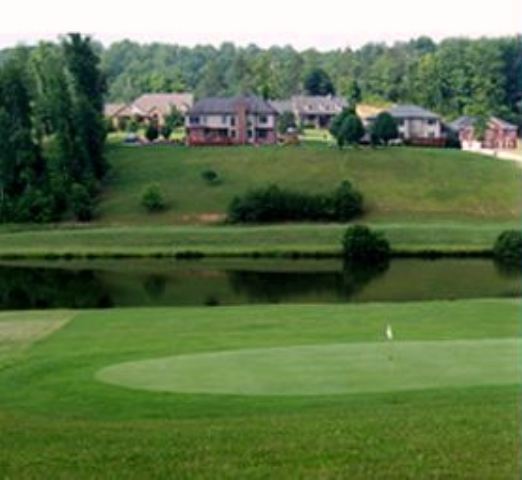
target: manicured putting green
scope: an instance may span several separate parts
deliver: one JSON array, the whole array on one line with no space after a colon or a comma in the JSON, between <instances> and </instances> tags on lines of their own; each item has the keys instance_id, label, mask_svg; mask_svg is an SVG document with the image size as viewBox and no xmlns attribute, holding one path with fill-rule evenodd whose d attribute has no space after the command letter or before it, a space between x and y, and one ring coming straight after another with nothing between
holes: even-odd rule
<instances>
[{"instance_id":1,"label":"manicured putting green","mask_svg":"<svg viewBox=\"0 0 522 480\"><path fill-rule=\"evenodd\" d=\"M521 382L521 370L519 359L521 343L519 339L490 339L482 340L383 342L295 346L280 348L254 349L176 356L117 364L100 370L96 376L103 382L135 389L164 392L245 395L316 395L341 394L487 385L513 384Z\"/></svg>"}]
</instances>

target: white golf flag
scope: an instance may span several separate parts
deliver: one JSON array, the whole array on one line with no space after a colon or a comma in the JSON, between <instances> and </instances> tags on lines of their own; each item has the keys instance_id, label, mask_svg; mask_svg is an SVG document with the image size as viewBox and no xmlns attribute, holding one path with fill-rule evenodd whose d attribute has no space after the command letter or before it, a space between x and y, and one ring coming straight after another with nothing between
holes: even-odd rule
<instances>
[{"instance_id":1,"label":"white golf flag","mask_svg":"<svg viewBox=\"0 0 522 480\"><path fill-rule=\"evenodd\" d=\"M394 337L392 328L390 324L388 324L386 328L385 334L388 341L389 340L393 340Z\"/></svg>"}]
</instances>

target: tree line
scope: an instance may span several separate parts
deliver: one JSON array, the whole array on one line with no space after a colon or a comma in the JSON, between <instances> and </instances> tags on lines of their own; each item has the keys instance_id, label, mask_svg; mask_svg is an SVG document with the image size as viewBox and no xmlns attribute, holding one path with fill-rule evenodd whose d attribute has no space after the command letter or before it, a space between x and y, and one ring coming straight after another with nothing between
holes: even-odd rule
<instances>
[{"instance_id":1,"label":"tree line","mask_svg":"<svg viewBox=\"0 0 522 480\"><path fill-rule=\"evenodd\" d=\"M79 220L90 220L93 210L93 200L100 188L100 183L109 168L104 155L105 131L103 109L106 84L100 68L100 60L90 38L71 33L56 43L43 43L32 49L22 47L12 50L0 67L0 222L46 222L60 219L67 214Z\"/></svg>"},{"instance_id":2,"label":"tree line","mask_svg":"<svg viewBox=\"0 0 522 480\"><path fill-rule=\"evenodd\" d=\"M263 49L256 46L238 47L231 43L223 43L220 47L206 46L187 47L157 43L143 45L127 40L115 43L108 48L99 47L103 69L107 76L110 101L128 101L145 92L175 91L190 90L198 96L256 93L267 98L284 98L311 90L323 93L335 93L344 97L352 95L355 80L363 100L374 103L415 103L434 110L450 119L463 114L495 114L522 125L522 37L491 38L473 40L464 38L447 39L437 43L427 37L396 43L390 46L382 43L370 43L356 50L349 48L323 52L312 49L300 52L289 46Z\"/></svg>"}]
</instances>

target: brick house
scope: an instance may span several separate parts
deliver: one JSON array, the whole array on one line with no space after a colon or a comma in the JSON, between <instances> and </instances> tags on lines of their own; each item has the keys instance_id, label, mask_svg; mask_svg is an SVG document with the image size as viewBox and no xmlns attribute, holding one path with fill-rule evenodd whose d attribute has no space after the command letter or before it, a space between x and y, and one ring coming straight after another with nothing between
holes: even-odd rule
<instances>
[{"instance_id":1,"label":"brick house","mask_svg":"<svg viewBox=\"0 0 522 480\"><path fill-rule=\"evenodd\" d=\"M452 122L450 126L458 135L463 149L468 150L483 148L496 150L499 149L516 149L518 142L518 127L496 117L490 117L485 131L483 141L476 138L474 126L477 120L477 117L467 116L463 116Z\"/></svg>"},{"instance_id":2,"label":"brick house","mask_svg":"<svg viewBox=\"0 0 522 480\"><path fill-rule=\"evenodd\" d=\"M185 124L186 128L186 138L187 144L192 146L203 145L265 145L277 143L277 112L267 101L255 96L239 96L230 98L205 98L200 100L187 112Z\"/></svg>"},{"instance_id":3,"label":"brick house","mask_svg":"<svg viewBox=\"0 0 522 480\"><path fill-rule=\"evenodd\" d=\"M345 99L329 95L330 96L294 96L287 100L280 100L272 101L271 104L280 114L287 112L291 112L294 114L297 124L304 127L319 128L328 128L335 117L341 113L343 109L347 107L347 103Z\"/></svg>"}]
</instances>

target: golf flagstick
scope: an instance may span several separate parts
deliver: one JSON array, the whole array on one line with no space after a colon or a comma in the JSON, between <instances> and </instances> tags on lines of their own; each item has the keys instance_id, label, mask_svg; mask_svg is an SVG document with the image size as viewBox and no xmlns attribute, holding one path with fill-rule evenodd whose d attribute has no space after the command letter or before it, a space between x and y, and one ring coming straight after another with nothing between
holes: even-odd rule
<instances>
[{"instance_id":1,"label":"golf flagstick","mask_svg":"<svg viewBox=\"0 0 522 480\"><path fill-rule=\"evenodd\" d=\"M393 330L390 324L388 324L385 331L385 335L387 342L390 346L388 354L388 357L389 361L393 361L393 348L392 344L394 337Z\"/></svg>"}]
</instances>

